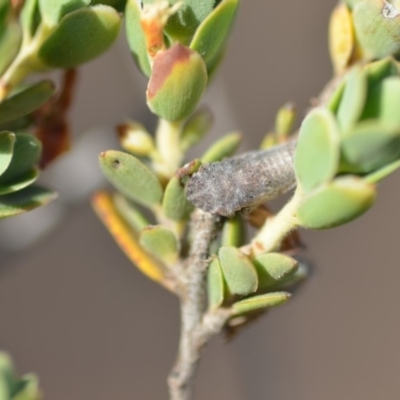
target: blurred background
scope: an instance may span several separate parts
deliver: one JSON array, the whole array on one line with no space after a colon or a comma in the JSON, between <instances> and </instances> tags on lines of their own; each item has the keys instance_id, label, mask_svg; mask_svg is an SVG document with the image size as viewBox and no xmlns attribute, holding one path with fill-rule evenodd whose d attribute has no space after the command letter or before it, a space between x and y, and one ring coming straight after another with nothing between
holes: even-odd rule
<instances>
[{"instance_id":1,"label":"blurred background","mask_svg":"<svg viewBox=\"0 0 400 400\"><path fill-rule=\"evenodd\" d=\"M145 81L135 69L123 37L119 43L107 54L81 69L75 104L70 114L76 147L44 174L44 180L62 194L57 202L27 215L0 222L0 347L12 354L20 373L33 371L38 374L47 400L95 399L100 400L160 400L168 398L165 379L174 361L178 338L179 320L177 299L139 273L119 250L90 208L90 192L106 185L96 164L99 151L118 147L113 127L128 117L141 120L151 127L155 124L144 102ZM400 388L398 339L400 335L400 318L398 310L398 236L400 189L400 173L383 182L376 206L363 217L349 225L329 231L303 233L303 240L308 246L306 254L315 267L313 276L293 300L252 325L230 343L218 336L206 350L201 365L197 387L197 399L218 400L317 400L397 398ZM215 111L217 118L210 140L233 129L242 131L245 139L242 150L255 147L272 124L276 110L287 101L295 101L302 116L312 97L318 94L331 75L327 49L327 25L330 13L336 2L332 0L283 3L272 0L243 2L224 65L204 100ZM17 253L16 243L25 247Z\"/></svg>"}]
</instances>

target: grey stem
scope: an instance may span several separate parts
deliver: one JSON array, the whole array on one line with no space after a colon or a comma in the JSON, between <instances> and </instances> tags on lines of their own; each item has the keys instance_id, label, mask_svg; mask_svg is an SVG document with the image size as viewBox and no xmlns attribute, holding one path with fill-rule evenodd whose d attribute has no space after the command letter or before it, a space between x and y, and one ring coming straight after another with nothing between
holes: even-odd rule
<instances>
[{"instance_id":1,"label":"grey stem","mask_svg":"<svg viewBox=\"0 0 400 400\"><path fill-rule=\"evenodd\" d=\"M193 241L190 254L186 262L186 267L180 277L181 291L181 333L177 359L168 380L170 395L170 400L191 400L193 395L193 386L201 351L204 346L212 336L220 332L228 316L227 310L221 310L214 312L205 312L206 302L206 293L205 278L209 260L208 250L211 242L214 238L216 233L216 217L200 210L196 210L192 215L191 228L193 235Z\"/></svg>"}]
</instances>

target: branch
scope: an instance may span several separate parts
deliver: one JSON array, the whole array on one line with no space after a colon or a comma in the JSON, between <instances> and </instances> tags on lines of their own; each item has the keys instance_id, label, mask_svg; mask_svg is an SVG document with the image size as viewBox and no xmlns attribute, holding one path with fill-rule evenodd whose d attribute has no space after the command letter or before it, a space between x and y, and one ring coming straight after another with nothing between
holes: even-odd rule
<instances>
[{"instance_id":1,"label":"branch","mask_svg":"<svg viewBox=\"0 0 400 400\"><path fill-rule=\"evenodd\" d=\"M216 234L216 217L200 210L196 210L192 215L191 230L193 241L188 259L180 279L181 289L181 333L177 359L168 380L171 400L188 400L192 399L194 380L197 369L201 351L210 338L220 332L229 315L229 310L220 310L205 313L206 305L206 291L205 278L209 261L208 253L209 247Z\"/></svg>"}]
</instances>

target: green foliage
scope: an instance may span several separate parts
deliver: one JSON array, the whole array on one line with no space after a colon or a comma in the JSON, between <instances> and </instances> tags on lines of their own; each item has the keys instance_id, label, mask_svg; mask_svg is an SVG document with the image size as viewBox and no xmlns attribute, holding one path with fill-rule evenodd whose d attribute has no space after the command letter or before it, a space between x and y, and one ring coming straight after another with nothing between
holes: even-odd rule
<instances>
[{"instance_id":1,"label":"green foliage","mask_svg":"<svg viewBox=\"0 0 400 400\"><path fill-rule=\"evenodd\" d=\"M147 93L147 103L150 109L160 117L170 121L179 121L185 119L190 116L197 106L205 88L207 83L207 74L205 65L203 60L199 54L181 45L177 44L169 49L158 53L155 57L152 72L148 86Z\"/></svg>"},{"instance_id":2,"label":"green foliage","mask_svg":"<svg viewBox=\"0 0 400 400\"><path fill-rule=\"evenodd\" d=\"M316 229L322 229L331 228L348 222L358 217L368 210L374 203L376 196L376 192L375 187L364 180L353 176L344 176L336 179L328 184L327 183L305 197L298 210L298 217L301 223L304 227Z\"/></svg>"},{"instance_id":3,"label":"green foliage","mask_svg":"<svg viewBox=\"0 0 400 400\"><path fill-rule=\"evenodd\" d=\"M53 84L51 81L45 80L22 89L9 97L0 103L0 123L4 124L15 120L27 115L45 103L54 93L55 89Z\"/></svg>"},{"instance_id":4,"label":"green foliage","mask_svg":"<svg viewBox=\"0 0 400 400\"><path fill-rule=\"evenodd\" d=\"M201 157L202 163L220 161L225 158L231 156L236 152L242 141L242 135L236 132L234 132L224 136L213 144L208 149Z\"/></svg>"},{"instance_id":5,"label":"green foliage","mask_svg":"<svg viewBox=\"0 0 400 400\"><path fill-rule=\"evenodd\" d=\"M292 134L296 115L293 105L284 106L278 111L273 128L261 144L264 149L290 140L289 146L276 147L264 157L277 152L277 162L266 169L254 167L255 154L239 157L246 179L242 183L237 175L227 178L226 169L212 177L206 197L225 190L249 198L249 208L228 218L211 216L198 210L187 200L186 185L203 163L213 163L235 154L241 142L241 134L231 133L212 143L199 159L183 166L188 151L202 140L212 126L213 114L207 109L196 109L223 56L239 4L239 0L172 0L168 2L125 0L26 0L19 15L9 2L0 1L0 153L0 219L16 215L45 204L54 199L55 193L33 184L38 177L42 150L49 150L30 131L47 111L52 117L61 111L55 106L54 87L50 81L43 81L26 86L20 85L30 73L58 69L74 68L99 56L115 42L120 30L121 12L125 11L127 39L134 61L142 73L149 78L146 95L148 107L161 119L155 132L150 132L141 124L130 122L118 127L121 145L128 153L111 149L100 154L100 169L116 191L113 195L101 192L93 200L96 211L127 256L146 275L181 297L183 307L188 305L201 314L193 330L198 334L211 321L222 328L233 329L272 307L285 303L308 275L308 267L296 259L296 251L301 247L295 230L299 228L328 229L349 222L366 212L374 203L377 193L375 184L400 168L400 79L397 58L400 53L400 14L396 3L379 0L344 0L339 4L331 33L335 37L331 51L336 76L301 123L299 132ZM10 360L0 353L0 400L40 400L35 377L16 378ZM276 185L272 175L277 173L286 188L296 187L294 197L275 215L260 204L265 200L254 188ZM208 297L208 309L203 311L203 303ZM247 231L254 233L249 242L246 237ZM64 115L58 115L58 122L64 123Z\"/></svg>"},{"instance_id":6,"label":"green foliage","mask_svg":"<svg viewBox=\"0 0 400 400\"><path fill-rule=\"evenodd\" d=\"M236 248L231 246L226 246L219 248L218 257L226 284L229 293L233 295L247 295L256 291L258 286L258 277L255 268L248 258Z\"/></svg>"},{"instance_id":7,"label":"green foliage","mask_svg":"<svg viewBox=\"0 0 400 400\"><path fill-rule=\"evenodd\" d=\"M0 356L0 400L41 400L42 398L38 385L38 381L35 375L29 374L19 378L16 375L13 364L9 356L5 353L1 351Z\"/></svg>"},{"instance_id":8,"label":"green foliage","mask_svg":"<svg viewBox=\"0 0 400 400\"><path fill-rule=\"evenodd\" d=\"M160 183L156 175L136 158L134 156L118 151L113 151L102 152L99 158L100 166L104 174L119 191L130 199L136 201L141 204L147 206L151 206L160 203L163 191Z\"/></svg>"},{"instance_id":9,"label":"green foliage","mask_svg":"<svg viewBox=\"0 0 400 400\"><path fill-rule=\"evenodd\" d=\"M216 309L222 306L224 300L225 290L225 282L222 271L219 259L216 257L214 257L210 264L208 269L207 280L208 304L211 309Z\"/></svg>"},{"instance_id":10,"label":"green foliage","mask_svg":"<svg viewBox=\"0 0 400 400\"><path fill-rule=\"evenodd\" d=\"M87 62L98 56L108 49L116 39L119 32L121 19L117 12L111 7L100 5L96 6L80 8L65 15L63 17L52 33L44 42L40 48L38 53L40 60L50 67L63 68L71 68Z\"/></svg>"},{"instance_id":11,"label":"green foliage","mask_svg":"<svg viewBox=\"0 0 400 400\"><path fill-rule=\"evenodd\" d=\"M236 316L250 313L281 305L287 302L290 298L290 294L286 292L278 292L274 293L270 293L262 295L256 296L240 301L232 305L233 316Z\"/></svg>"},{"instance_id":12,"label":"green foliage","mask_svg":"<svg viewBox=\"0 0 400 400\"><path fill-rule=\"evenodd\" d=\"M141 72L148 77L151 75L151 67L148 54L147 55L146 39L145 34L141 26L140 21L141 10L138 4L137 0L127 0L125 15L126 25L126 34L130 50L136 64Z\"/></svg>"},{"instance_id":13,"label":"green foliage","mask_svg":"<svg viewBox=\"0 0 400 400\"><path fill-rule=\"evenodd\" d=\"M259 288L265 289L271 287L275 287L283 281L292 276L298 270L298 261L285 255L278 253L264 253L254 258L254 264L257 270L259 281Z\"/></svg>"},{"instance_id":14,"label":"green foliage","mask_svg":"<svg viewBox=\"0 0 400 400\"><path fill-rule=\"evenodd\" d=\"M142 246L146 250L156 258L166 263L167 265L172 266L177 262L179 254L179 243L174 233L167 228L160 225L156 226L151 226L147 227L141 232L139 241Z\"/></svg>"},{"instance_id":15,"label":"green foliage","mask_svg":"<svg viewBox=\"0 0 400 400\"><path fill-rule=\"evenodd\" d=\"M343 95L342 95L337 113L338 124L342 132L346 132L352 128L360 118L363 111L364 106L367 94L367 76L364 69L356 67L348 74Z\"/></svg>"},{"instance_id":16,"label":"green foliage","mask_svg":"<svg viewBox=\"0 0 400 400\"><path fill-rule=\"evenodd\" d=\"M203 58L206 64L208 71L212 70L217 62L226 44L233 22L235 18L239 2L236 0L223 0L218 5L202 22L198 28L190 44L190 48L198 52Z\"/></svg>"},{"instance_id":17,"label":"green foliage","mask_svg":"<svg viewBox=\"0 0 400 400\"><path fill-rule=\"evenodd\" d=\"M353 18L356 35L363 52L368 59L381 58L399 53L400 49L400 40L398 36L400 29L400 16L398 11L391 3L383 2L380 0L365 0L363 1L358 1L357 4L353 4Z\"/></svg>"},{"instance_id":18,"label":"green foliage","mask_svg":"<svg viewBox=\"0 0 400 400\"><path fill-rule=\"evenodd\" d=\"M316 108L310 112L303 122L300 130L298 144L296 151L295 166L298 182L304 191L308 192L324 183L329 181L335 176L339 164L340 150L340 135L336 120L332 113L328 110L323 108Z\"/></svg>"},{"instance_id":19,"label":"green foliage","mask_svg":"<svg viewBox=\"0 0 400 400\"><path fill-rule=\"evenodd\" d=\"M190 215L194 208L192 204L186 199L185 188L184 184L179 176L175 175L171 179L167 185L163 197L162 208L165 215L172 220L177 221L184 221L189 219Z\"/></svg>"}]
</instances>

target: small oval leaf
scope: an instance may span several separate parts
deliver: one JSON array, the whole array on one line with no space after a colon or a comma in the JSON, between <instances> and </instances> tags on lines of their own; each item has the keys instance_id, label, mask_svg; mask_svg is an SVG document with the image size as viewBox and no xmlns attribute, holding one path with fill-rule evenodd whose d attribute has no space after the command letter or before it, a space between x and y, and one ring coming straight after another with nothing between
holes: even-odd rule
<instances>
[{"instance_id":1,"label":"small oval leaf","mask_svg":"<svg viewBox=\"0 0 400 400\"><path fill-rule=\"evenodd\" d=\"M210 163L220 161L225 158L233 155L236 151L240 145L242 140L242 136L239 132L234 132L224 136L209 147L209 149L205 152L201 158L202 163Z\"/></svg>"},{"instance_id":2,"label":"small oval leaf","mask_svg":"<svg viewBox=\"0 0 400 400\"><path fill-rule=\"evenodd\" d=\"M299 183L305 192L309 192L322 184L331 180L337 172L340 154L340 134L334 116L329 110L322 108L316 108L310 112L304 120L301 126L294 161L296 176Z\"/></svg>"},{"instance_id":3,"label":"small oval leaf","mask_svg":"<svg viewBox=\"0 0 400 400\"><path fill-rule=\"evenodd\" d=\"M11 193L18 191L30 185L36 181L39 176L39 172L35 167L22 175L20 175L12 181L3 182L0 178L0 195Z\"/></svg>"},{"instance_id":4,"label":"small oval leaf","mask_svg":"<svg viewBox=\"0 0 400 400\"><path fill-rule=\"evenodd\" d=\"M7 169L0 177L0 185L3 185L19 179L23 175L27 174L39 162L42 150L42 146L40 141L32 135L19 133L14 137L16 138L11 161Z\"/></svg>"},{"instance_id":5,"label":"small oval leaf","mask_svg":"<svg viewBox=\"0 0 400 400\"><path fill-rule=\"evenodd\" d=\"M337 113L338 124L342 132L345 132L352 128L359 120L363 111L367 96L367 75L364 69L360 67L354 67L347 76L344 90Z\"/></svg>"},{"instance_id":6,"label":"small oval leaf","mask_svg":"<svg viewBox=\"0 0 400 400\"><path fill-rule=\"evenodd\" d=\"M183 0L181 5L177 12L169 18L165 30L171 37L185 43L195 32L201 22L206 18L208 14L212 12L216 0L204 0L200 1L196 0ZM174 4L180 0L170 0L169 3ZM153 0L144 0L144 4L153 2Z\"/></svg>"},{"instance_id":7,"label":"small oval leaf","mask_svg":"<svg viewBox=\"0 0 400 400\"><path fill-rule=\"evenodd\" d=\"M143 248L153 256L169 266L173 266L177 262L179 255L179 243L174 233L164 226L159 225L157 226L149 226L142 231L140 235L139 241Z\"/></svg>"},{"instance_id":8,"label":"small oval leaf","mask_svg":"<svg viewBox=\"0 0 400 400\"><path fill-rule=\"evenodd\" d=\"M141 11L139 4L137 0L128 0L126 6L125 12L126 28L126 33L129 47L136 64L143 74L149 77L151 73L151 68L147 51L145 34L144 33L140 23Z\"/></svg>"},{"instance_id":9,"label":"small oval leaf","mask_svg":"<svg viewBox=\"0 0 400 400\"><path fill-rule=\"evenodd\" d=\"M29 211L52 201L58 197L57 193L48 190L38 186L33 185L14 193L2 196L0 196L0 219L17 215Z\"/></svg>"},{"instance_id":10,"label":"small oval leaf","mask_svg":"<svg viewBox=\"0 0 400 400\"><path fill-rule=\"evenodd\" d=\"M400 38L397 36L400 28L400 13L393 4L382 0L370 0L366 1L358 1L353 10L353 18L356 35L361 48L364 55L370 59L379 58L397 54L400 50Z\"/></svg>"},{"instance_id":11,"label":"small oval leaf","mask_svg":"<svg viewBox=\"0 0 400 400\"><path fill-rule=\"evenodd\" d=\"M258 274L259 284L259 289L264 289L275 285L281 282L295 273L298 268L298 264L297 260L285 255L278 253L263 253L255 258L253 261Z\"/></svg>"},{"instance_id":12,"label":"small oval leaf","mask_svg":"<svg viewBox=\"0 0 400 400\"><path fill-rule=\"evenodd\" d=\"M169 218L175 221L183 221L188 219L190 215L194 208L194 206L187 200L184 185L181 181L181 177L174 175L166 186L162 204L162 208L165 215Z\"/></svg>"},{"instance_id":13,"label":"small oval leaf","mask_svg":"<svg viewBox=\"0 0 400 400\"><path fill-rule=\"evenodd\" d=\"M52 27L56 26L60 21L63 16L75 10L89 5L92 0L38 0L39 4L39 7L42 19L47 26Z\"/></svg>"},{"instance_id":14,"label":"small oval leaf","mask_svg":"<svg viewBox=\"0 0 400 400\"><path fill-rule=\"evenodd\" d=\"M232 305L232 316L236 316L246 314L252 312L261 311L265 309L273 307L278 306L287 302L290 298L290 293L284 292L275 292L251 297L247 299L240 301Z\"/></svg>"},{"instance_id":15,"label":"small oval leaf","mask_svg":"<svg viewBox=\"0 0 400 400\"><path fill-rule=\"evenodd\" d=\"M54 85L50 80L45 80L32 85L22 90L1 102L0 105L0 123L3 123L15 120L28 114L35 110L43 104L53 95L55 90Z\"/></svg>"},{"instance_id":16,"label":"small oval leaf","mask_svg":"<svg viewBox=\"0 0 400 400\"><path fill-rule=\"evenodd\" d=\"M400 127L395 127L381 123L377 120L370 120L361 122L343 137L342 142L342 146L343 160L341 170L348 172L357 172L368 173L393 161L400 156Z\"/></svg>"},{"instance_id":17,"label":"small oval leaf","mask_svg":"<svg viewBox=\"0 0 400 400\"><path fill-rule=\"evenodd\" d=\"M256 291L258 286L258 277L255 268L249 259L238 249L234 247L221 247L218 252L218 256L228 290L232 295L247 295Z\"/></svg>"},{"instance_id":18,"label":"small oval leaf","mask_svg":"<svg viewBox=\"0 0 400 400\"><path fill-rule=\"evenodd\" d=\"M400 98L400 77L394 76L385 79L378 84L374 85L369 91L366 103L361 119L377 119L386 124L396 127L400 127L400 114L399 110Z\"/></svg>"},{"instance_id":19,"label":"small oval leaf","mask_svg":"<svg viewBox=\"0 0 400 400\"><path fill-rule=\"evenodd\" d=\"M72 68L89 61L98 56L109 48L114 42L118 35L121 23L121 18L116 10L111 7L102 5L97 6L81 8L72 12L64 16L54 31L42 45L39 50L39 57L47 66L58 68Z\"/></svg>"},{"instance_id":20,"label":"small oval leaf","mask_svg":"<svg viewBox=\"0 0 400 400\"><path fill-rule=\"evenodd\" d=\"M190 46L194 50L198 52L203 58L206 64L208 71L214 66L225 46L226 41L229 36L236 14L238 6L238 0L222 0L212 12L203 21L197 29Z\"/></svg>"},{"instance_id":21,"label":"small oval leaf","mask_svg":"<svg viewBox=\"0 0 400 400\"><path fill-rule=\"evenodd\" d=\"M300 205L297 213L300 224L306 228L319 229L323 229L335 227L351 221L366 212L373 204L376 198L376 190L374 186L355 176L345 176L336 179L332 182L318 189L306 197Z\"/></svg>"},{"instance_id":22,"label":"small oval leaf","mask_svg":"<svg viewBox=\"0 0 400 400\"><path fill-rule=\"evenodd\" d=\"M349 62L353 52L355 39L351 13L347 6L344 4L339 3L332 12L329 25L329 47L331 59L336 73L340 73L345 70Z\"/></svg>"},{"instance_id":23,"label":"small oval leaf","mask_svg":"<svg viewBox=\"0 0 400 400\"><path fill-rule=\"evenodd\" d=\"M213 310L219 307L223 304L224 298L225 287L223 275L221 268L220 263L217 257L214 257L210 264L208 269L207 282L208 304L210 309Z\"/></svg>"},{"instance_id":24,"label":"small oval leaf","mask_svg":"<svg viewBox=\"0 0 400 400\"><path fill-rule=\"evenodd\" d=\"M119 191L130 199L136 201L141 204L147 206L151 206L160 203L163 192L161 185L156 175L146 166L133 156L123 152L110 150L100 154L99 160L101 169L106 177Z\"/></svg>"},{"instance_id":25,"label":"small oval leaf","mask_svg":"<svg viewBox=\"0 0 400 400\"><path fill-rule=\"evenodd\" d=\"M170 121L179 121L189 117L195 109L205 89L207 81L207 74L206 67L202 58L198 53L178 43L166 50L158 52L154 58L153 67L146 94L148 107L160 117Z\"/></svg>"},{"instance_id":26,"label":"small oval leaf","mask_svg":"<svg viewBox=\"0 0 400 400\"><path fill-rule=\"evenodd\" d=\"M146 218L140 211L136 209L132 203L122 195L120 193L116 192L113 197L113 202L117 211L123 218L132 228L137 233L141 231L145 228L151 224Z\"/></svg>"}]
</instances>

